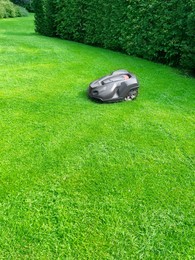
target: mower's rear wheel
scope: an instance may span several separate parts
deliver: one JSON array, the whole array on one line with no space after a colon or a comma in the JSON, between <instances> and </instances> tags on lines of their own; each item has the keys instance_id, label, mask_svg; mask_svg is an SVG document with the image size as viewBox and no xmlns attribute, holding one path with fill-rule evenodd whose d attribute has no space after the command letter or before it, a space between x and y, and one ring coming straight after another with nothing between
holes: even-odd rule
<instances>
[{"instance_id":1,"label":"mower's rear wheel","mask_svg":"<svg viewBox=\"0 0 195 260\"><path fill-rule=\"evenodd\" d=\"M130 91L126 97L125 100L128 101L136 99L136 98L138 95L138 90L136 89L132 90L130 90Z\"/></svg>"}]
</instances>

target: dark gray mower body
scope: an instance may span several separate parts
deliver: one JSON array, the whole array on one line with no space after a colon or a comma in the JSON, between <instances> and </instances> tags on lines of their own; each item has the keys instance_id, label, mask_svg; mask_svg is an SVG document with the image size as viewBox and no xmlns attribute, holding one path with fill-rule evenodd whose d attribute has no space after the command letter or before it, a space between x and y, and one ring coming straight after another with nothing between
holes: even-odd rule
<instances>
[{"instance_id":1,"label":"dark gray mower body","mask_svg":"<svg viewBox=\"0 0 195 260\"><path fill-rule=\"evenodd\" d=\"M136 98L138 94L138 90L139 86L138 81L135 75L131 73L126 70L117 70L110 74L94 81L89 85L88 93L89 97L93 99L98 100L105 102L115 102L125 100L132 100Z\"/></svg>"}]
</instances>

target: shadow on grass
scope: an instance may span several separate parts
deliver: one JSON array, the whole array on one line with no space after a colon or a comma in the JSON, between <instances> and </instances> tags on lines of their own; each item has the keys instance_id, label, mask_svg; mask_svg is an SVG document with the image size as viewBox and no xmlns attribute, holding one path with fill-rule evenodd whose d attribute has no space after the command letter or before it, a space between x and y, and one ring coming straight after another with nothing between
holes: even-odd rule
<instances>
[{"instance_id":1,"label":"shadow on grass","mask_svg":"<svg viewBox=\"0 0 195 260\"><path fill-rule=\"evenodd\" d=\"M40 35L34 32L32 33L19 32L7 31L3 34L15 36L35 36Z\"/></svg>"},{"instance_id":2,"label":"shadow on grass","mask_svg":"<svg viewBox=\"0 0 195 260\"><path fill-rule=\"evenodd\" d=\"M98 100L99 99L90 98L88 95L87 90L83 90L78 93L78 97L84 101L88 101L86 102L99 105L109 105L124 102L122 101L109 102Z\"/></svg>"},{"instance_id":3,"label":"shadow on grass","mask_svg":"<svg viewBox=\"0 0 195 260\"><path fill-rule=\"evenodd\" d=\"M97 100L89 97L88 94L87 90L85 90L87 89L83 90L78 93L78 97L83 100L91 103L98 104L103 104L105 103L100 100Z\"/></svg>"}]
</instances>

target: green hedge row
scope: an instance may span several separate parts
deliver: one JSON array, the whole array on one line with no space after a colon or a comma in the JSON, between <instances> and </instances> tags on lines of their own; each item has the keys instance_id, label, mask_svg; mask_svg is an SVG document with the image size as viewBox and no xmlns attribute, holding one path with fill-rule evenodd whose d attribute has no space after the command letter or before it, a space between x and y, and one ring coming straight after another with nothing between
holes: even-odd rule
<instances>
[{"instance_id":1,"label":"green hedge row","mask_svg":"<svg viewBox=\"0 0 195 260\"><path fill-rule=\"evenodd\" d=\"M121 51L133 55L155 61L164 63L175 66L181 66L188 69L195 70L195 4L194 0L171 0L167 1L157 0L80 0L34 0L36 31L45 35L52 36L56 36L67 39Z\"/></svg>"},{"instance_id":2,"label":"green hedge row","mask_svg":"<svg viewBox=\"0 0 195 260\"><path fill-rule=\"evenodd\" d=\"M35 12L35 31L40 33L44 35L51 36L56 36L56 29L54 25L55 23L55 18L57 15L55 2L57 2L54 0L34 0L33 3L34 8Z\"/></svg>"}]
</instances>

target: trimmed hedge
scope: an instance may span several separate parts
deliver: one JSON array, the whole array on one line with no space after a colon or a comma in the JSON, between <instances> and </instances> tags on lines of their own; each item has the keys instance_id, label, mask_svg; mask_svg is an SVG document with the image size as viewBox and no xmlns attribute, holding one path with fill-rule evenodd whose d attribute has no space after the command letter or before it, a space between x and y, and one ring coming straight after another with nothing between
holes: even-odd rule
<instances>
[{"instance_id":1,"label":"trimmed hedge","mask_svg":"<svg viewBox=\"0 0 195 260\"><path fill-rule=\"evenodd\" d=\"M56 36L67 39L112 49L122 51L128 54L159 62L165 63L174 66L180 66L191 70L195 70L195 12L195 5L194 0L172 0L168 1L154 0L82 0L34 0L36 31L45 35L52 36Z\"/></svg>"},{"instance_id":2,"label":"trimmed hedge","mask_svg":"<svg viewBox=\"0 0 195 260\"><path fill-rule=\"evenodd\" d=\"M17 17L28 16L28 13L26 9L20 6L18 6L14 4L8 0L0 0L0 18L12 18Z\"/></svg>"},{"instance_id":3,"label":"trimmed hedge","mask_svg":"<svg viewBox=\"0 0 195 260\"><path fill-rule=\"evenodd\" d=\"M56 30L55 25L54 14L56 14L55 9L56 5L54 0L35 0L33 2L35 13L35 31L44 35L51 36L56 36Z\"/></svg>"},{"instance_id":4,"label":"trimmed hedge","mask_svg":"<svg viewBox=\"0 0 195 260\"><path fill-rule=\"evenodd\" d=\"M189 17L195 13L193 0L176 0L166 1L166 2L157 0L149 1L143 1L136 0L130 1L131 5L128 6L127 19L122 31L122 44L124 49L127 53L139 56L145 58L175 66L181 65L186 68L195 69L195 62L194 64L190 62L189 57L193 57L194 53L193 46L195 46L194 36L193 38L188 31L195 27L195 24L189 24ZM128 33L126 29L130 24L130 29Z\"/></svg>"}]
</instances>

